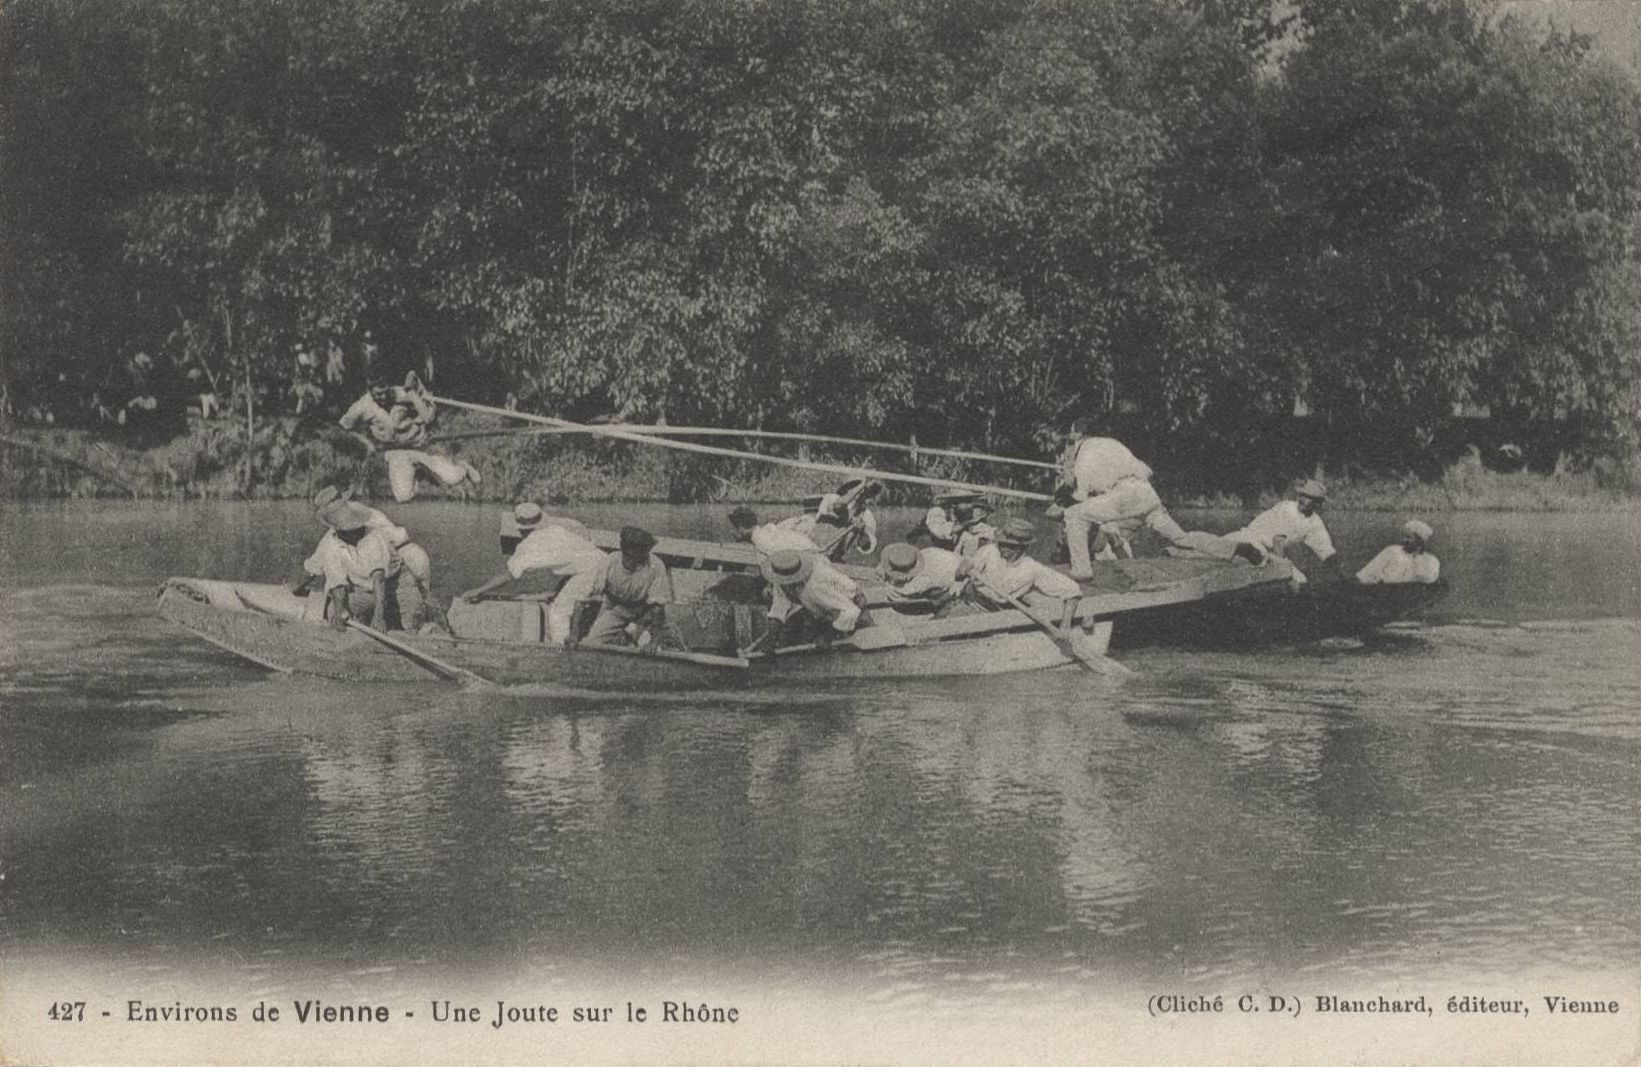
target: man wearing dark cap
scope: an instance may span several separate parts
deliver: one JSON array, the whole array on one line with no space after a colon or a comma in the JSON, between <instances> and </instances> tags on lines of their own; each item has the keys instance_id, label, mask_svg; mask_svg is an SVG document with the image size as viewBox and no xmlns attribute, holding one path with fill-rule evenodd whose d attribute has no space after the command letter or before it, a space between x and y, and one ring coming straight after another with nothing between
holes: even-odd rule
<instances>
[{"instance_id":1,"label":"man wearing dark cap","mask_svg":"<svg viewBox=\"0 0 1641 1067\"><path fill-rule=\"evenodd\" d=\"M651 632L664 621L665 606L674 602L673 590L668 569L650 553L657 539L645 529L626 525L619 531L620 551L609 559L593 592L603 597L603 605L585 640L588 645L634 645L651 650L657 647Z\"/></svg>"},{"instance_id":2,"label":"man wearing dark cap","mask_svg":"<svg viewBox=\"0 0 1641 1067\"><path fill-rule=\"evenodd\" d=\"M1337 571L1336 550L1320 513L1327 498L1325 486L1317 479L1305 479L1295 485L1292 499L1280 502L1259 515L1241 529L1224 535L1225 540L1237 546L1248 546L1237 553L1247 552L1262 562L1267 555L1286 556L1289 550L1298 544L1309 548L1319 561ZM1304 581L1302 572L1295 579Z\"/></svg>"}]
</instances>

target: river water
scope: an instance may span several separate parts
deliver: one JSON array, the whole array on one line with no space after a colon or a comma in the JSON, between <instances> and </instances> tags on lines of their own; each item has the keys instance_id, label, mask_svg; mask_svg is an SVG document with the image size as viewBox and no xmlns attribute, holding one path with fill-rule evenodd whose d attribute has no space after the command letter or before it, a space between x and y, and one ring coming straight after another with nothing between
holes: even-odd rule
<instances>
[{"instance_id":1,"label":"river water","mask_svg":"<svg viewBox=\"0 0 1641 1067\"><path fill-rule=\"evenodd\" d=\"M1132 990L1399 988L1412 981L1505 983L1528 973L1564 980L1641 974L1641 552L1634 516L1464 514L1441 519L1435 546L1455 592L1422 623L1396 626L1384 639L1247 655L1142 651L1124 656L1138 676L1117 682L1073 672L679 696L481 695L440 684L359 687L266 675L157 621L153 591L170 573L282 581L318 533L305 506L278 503L158 505L7 505L0 525L0 960L15 974L94 973L160 1001L207 981L238 994L427 998L445 982L497 997L496 983L554 988L694 987L827 995L887 1012L1014 1015ZM496 570L494 509L429 501L395 511L432 554L446 596ZM678 536L720 536L720 510L592 507L572 510L594 526L636 521ZM1395 536L1395 516L1335 514L1329 520L1345 557L1357 565ZM1223 530L1235 517L1204 515L1187 524Z\"/></svg>"}]
</instances>

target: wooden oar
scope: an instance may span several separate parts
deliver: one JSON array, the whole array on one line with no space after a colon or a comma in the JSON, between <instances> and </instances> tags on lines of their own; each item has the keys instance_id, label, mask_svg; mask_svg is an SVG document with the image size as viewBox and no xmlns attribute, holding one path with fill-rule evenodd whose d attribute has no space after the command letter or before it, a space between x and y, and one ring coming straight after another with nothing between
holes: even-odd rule
<instances>
[{"instance_id":1,"label":"wooden oar","mask_svg":"<svg viewBox=\"0 0 1641 1067\"><path fill-rule=\"evenodd\" d=\"M432 401L445 406L550 426L573 427L599 436L682 451L762 462L795 468L941 488L964 489L991 495L1046 502L1054 500L1050 495L1009 488L823 463L791 459L670 439L651 434L629 432L597 425L585 424L435 396Z\"/></svg>"},{"instance_id":2,"label":"wooden oar","mask_svg":"<svg viewBox=\"0 0 1641 1067\"><path fill-rule=\"evenodd\" d=\"M458 681L475 688L495 688L494 683L469 670L449 664L404 642L350 618L346 621L348 628L363 634L448 680Z\"/></svg>"},{"instance_id":3,"label":"wooden oar","mask_svg":"<svg viewBox=\"0 0 1641 1067\"><path fill-rule=\"evenodd\" d=\"M1079 662L1084 668L1097 673L1113 675L1130 675L1135 672L1111 658L1079 647L1071 640L1060 634L1057 627L1034 612L1019 598L990 584L976 574L973 580L984 589L1007 602L1037 625L1055 644L1063 653Z\"/></svg>"}]
</instances>

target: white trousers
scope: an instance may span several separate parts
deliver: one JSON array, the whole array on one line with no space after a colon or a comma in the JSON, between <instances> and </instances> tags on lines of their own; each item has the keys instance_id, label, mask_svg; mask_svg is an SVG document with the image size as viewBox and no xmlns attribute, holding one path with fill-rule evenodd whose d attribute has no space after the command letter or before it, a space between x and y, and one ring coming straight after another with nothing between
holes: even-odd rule
<instances>
[{"instance_id":1,"label":"white trousers","mask_svg":"<svg viewBox=\"0 0 1641 1067\"><path fill-rule=\"evenodd\" d=\"M444 486L450 488L460 484L476 473L471 466L442 455L415 449L391 449L383 453L387 466L389 483L395 501L401 503L407 502L414 498L416 491L416 472L419 467Z\"/></svg>"}]
</instances>

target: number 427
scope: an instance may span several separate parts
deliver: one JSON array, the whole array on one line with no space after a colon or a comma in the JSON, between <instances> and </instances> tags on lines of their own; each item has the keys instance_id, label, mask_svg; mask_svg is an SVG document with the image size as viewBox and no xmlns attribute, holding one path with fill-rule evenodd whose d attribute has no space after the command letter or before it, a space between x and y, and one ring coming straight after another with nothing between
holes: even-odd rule
<instances>
[{"instance_id":1,"label":"number 427","mask_svg":"<svg viewBox=\"0 0 1641 1067\"><path fill-rule=\"evenodd\" d=\"M84 1021L85 1002L66 1002L54 1002L48 1012L48 1018L61 1021Z\"/></svg>"}]
</instances>

